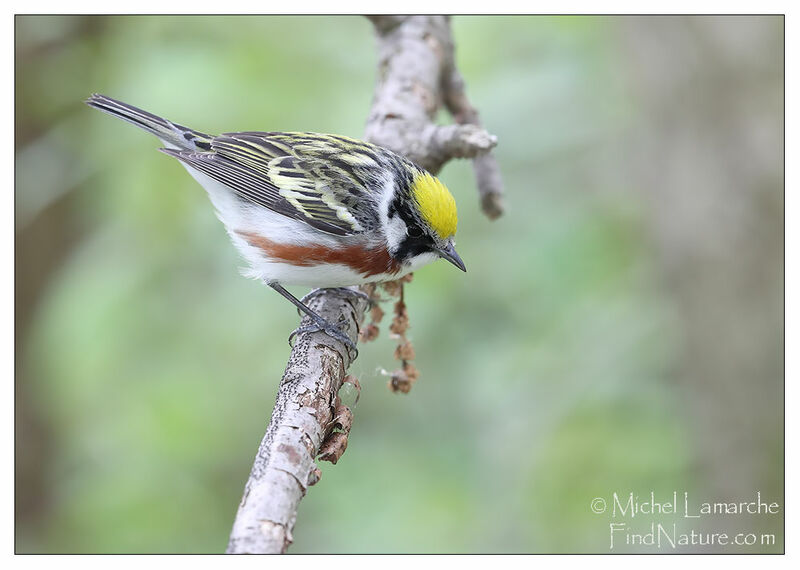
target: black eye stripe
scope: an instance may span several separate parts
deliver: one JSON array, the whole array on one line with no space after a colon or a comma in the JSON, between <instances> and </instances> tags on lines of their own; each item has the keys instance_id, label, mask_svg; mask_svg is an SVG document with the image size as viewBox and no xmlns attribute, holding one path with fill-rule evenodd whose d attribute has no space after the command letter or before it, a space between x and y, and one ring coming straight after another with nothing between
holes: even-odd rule
<instances>
[{"instance_id":1,"label":"black eye stripe","mask_svg":"<svg viewBox=\"0 0 800 570\"><path fill-rule=\"evenodd\" d=\"M394 255L402 261L420 254L423 253L431 252L432 250L433 243L431 239L425 236L417 238L417 237L408 236L401 242L399 247Z\"/></svg>"}]
</instances>

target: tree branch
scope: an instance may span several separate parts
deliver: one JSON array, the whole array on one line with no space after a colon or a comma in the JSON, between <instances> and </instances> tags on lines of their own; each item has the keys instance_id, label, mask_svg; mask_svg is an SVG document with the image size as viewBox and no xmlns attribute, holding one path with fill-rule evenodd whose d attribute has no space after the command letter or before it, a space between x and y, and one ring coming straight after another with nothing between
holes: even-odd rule
<instances>
[{"instance_id":1,"label":"tree branch","mask_svg":"<svg viewBox=\"0 0 800 570\"><path fill-rule=\"evenodd\" d=\"M463 81L455 68L453 45L448 18L443 16L381 16L368 16L374 25L379 47L378 77L365 135L370 142L392 149L434 173L452 158L472 158L484 212L492 219L502 214L502 185L497 164L489 151L498 141L480 126L477 113L465 97ZM291 543L297 508L308 487L319 479L320 473L314 462L315 458L335 463L344 451L352 416L337 396L350 362L345 346L322 333L305 333L298 336L280 385L275 407L246 485L229 540L227 553L283 553ZM326 290L313 298L311 306L330 322L338 323L355 342L366 309L367 301L344 296L335 290ZM458 124L442 126L434 124L436 113L444 102Z\"/></svg>"},{"instance_id":2,"label":"tree branch","mask_svg":"<svg viewBox=\"0 0 800 570\"><path fill-rule=\"evenodd\" d=\"M473 159L473 168L483 211L491 219L495 219L501 216L504 210L503 199L503 187L499 167L495 158L490 152L478 153ZM470 103L466 96L464 81L453 63L445 79L444 88L445 104L457 123L481 129L481 124L477 110Z\"/></svg>"},{"instance_id":3,"label":"tree branch","mask_svg":"<svg viewBox=\"0 0 800 570\"><path fill-rule=\"evenodd\" d=\"M464 82L455 64L454 48L448 16L371 16L378 41L379 53L378 77L366 131L367 140L400 153L435 174L452 158L472 158L482 209L489 218L495 219L503 213L503 187L498 165L490 151L497 143L497 139L482 128L477 111L466 98ZM443 103L458 125L441 126L434 123L437 112Z\"/></svg>"},{"instance_id":4,"label":"tree branch","mask_svg":"<svg viewBox=\"0 0 800 570\"><path fill-rule=\"evenodd\" d=\"M349 420L341 418L349 414L339 401L337 395L350 362L347 349L342 343L321 332L299 334L280 385L272 416L254 462L235 520L227 549L227 553L283 553L292 542L292 531L298 506L308 487L319 479L319 472L314 461L326 440L334 463L339 449L343 452L342 431L333 432L335 428L349 427ZM359 298L344 298L339 294L327 291L310 299L309 306L330 322L339 324L352 340L357 340L359 326L367 306L367 300ZM310 325L310 319L304 316L301 325Z\"/></svg>"}]
</instances>

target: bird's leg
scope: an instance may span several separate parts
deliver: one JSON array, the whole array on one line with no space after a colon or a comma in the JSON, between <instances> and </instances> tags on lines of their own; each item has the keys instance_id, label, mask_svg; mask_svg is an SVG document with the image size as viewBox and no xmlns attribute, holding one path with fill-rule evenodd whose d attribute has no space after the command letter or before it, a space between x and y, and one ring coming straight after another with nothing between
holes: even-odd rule
<instances>
[{"instance_id":1,"label":"bird's leg","mask_svg":"<svg viewBox=\"0 0 800 570\"><path fill-rule=\"evenodd\" d=\"M290 346L293 338L298 334L305 332L315 332L320 331L324 332L333 338L343 343L348 349L354 353L351 357L351 361L357 359L358 352L356 345L340 328L330 323L320 315L307 306L304 302L298 299L278 283L266 283L272 288L288 300L300 310L311 318L314 323L314 325L299 327L290 334L289 339ZM310 296L306 295L302 300L306 300ZM317 295L322 290L316 290Z\"/></svg>"},{"instance_id":2,"label":"bird's leg","mask_svg":"<svg viewBox=\"0 0 800 570\"><path fill-rule=\"evenodd\" d=\"M359 300L362 299L367 301L370 307L374 304L374 300L364 292L346 287L337 287L333 288L318 288L314 289L306 295L300 300L302 303L306 303L313 298L326 291L334 291L341 296L348 297Z\"/></svg>"}]
</instances>

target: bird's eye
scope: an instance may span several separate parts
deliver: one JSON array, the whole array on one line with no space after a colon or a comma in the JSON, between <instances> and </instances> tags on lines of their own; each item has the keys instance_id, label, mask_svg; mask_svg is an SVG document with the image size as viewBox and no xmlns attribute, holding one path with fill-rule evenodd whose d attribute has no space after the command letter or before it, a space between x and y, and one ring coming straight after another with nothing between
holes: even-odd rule
<instances>
[{"instance_id":1,"label":"bird's eye","mask_svg":"<svg viewBox=\"0 0 800 570\"><path fill-rule=\"evenodd\" d=\"M410 226L407 231L408 235L413 238L419 238L423 237L424 233L421 229L415 226Z\"/></svg>"}]
</instances>

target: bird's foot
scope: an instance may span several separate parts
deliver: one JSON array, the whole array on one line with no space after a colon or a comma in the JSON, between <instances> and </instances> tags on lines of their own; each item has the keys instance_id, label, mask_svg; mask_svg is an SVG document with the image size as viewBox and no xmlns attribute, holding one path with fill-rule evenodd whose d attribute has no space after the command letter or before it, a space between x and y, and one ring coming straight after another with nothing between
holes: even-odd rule
<instances>
[{"instance_id":1,"label":"bird's foot","mask_svg":"<svg viewBox=\"0 0 800 570\"><path fill-rule=\"evenodd\" d=\"M311 332L323 332L332 338L344 344L348 351L348 355L351 362L357 358L358 352L356 345L341 329L322 318L317 318L310 316L313 322L308 325L301 326L296 329L290 334L288 340L291 347L293 338L302 333Z\"/></svg>"}]
</instances>

